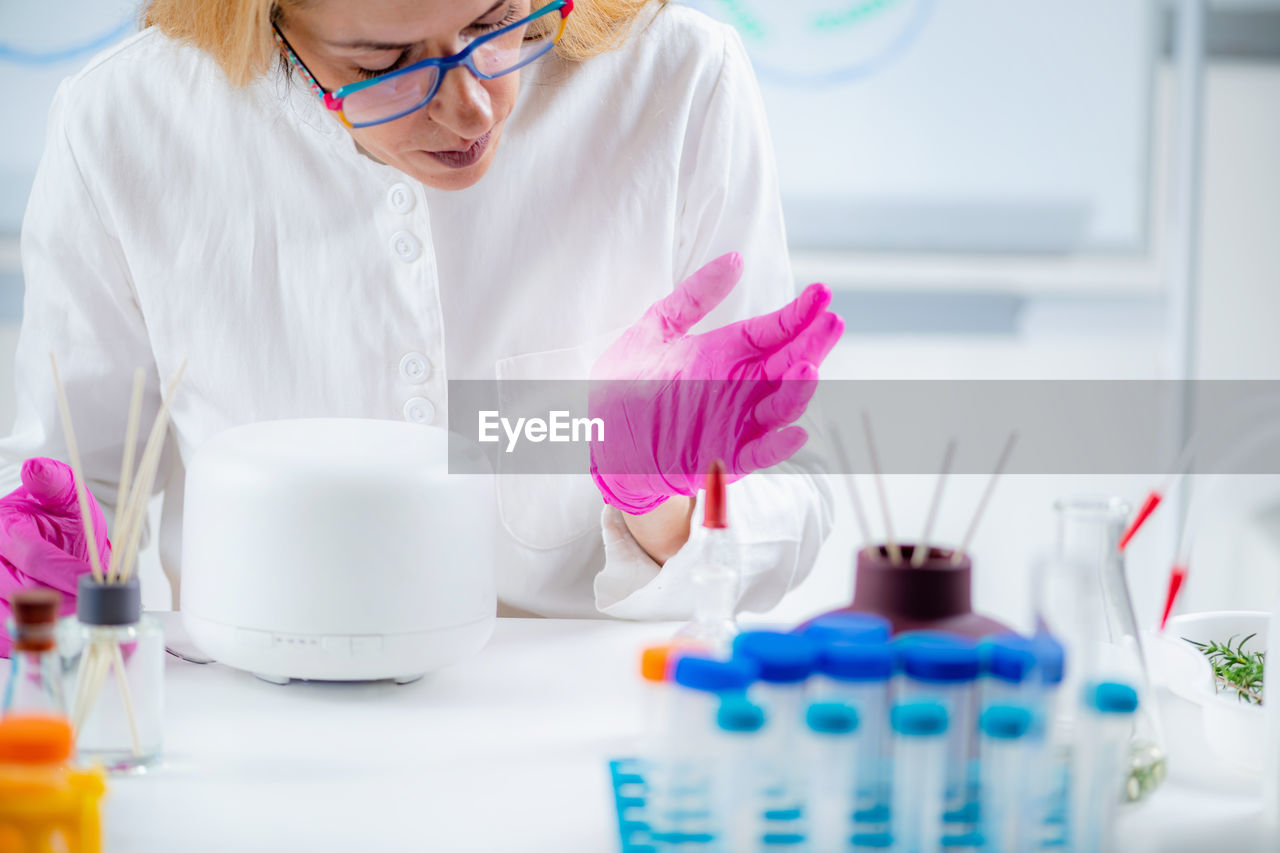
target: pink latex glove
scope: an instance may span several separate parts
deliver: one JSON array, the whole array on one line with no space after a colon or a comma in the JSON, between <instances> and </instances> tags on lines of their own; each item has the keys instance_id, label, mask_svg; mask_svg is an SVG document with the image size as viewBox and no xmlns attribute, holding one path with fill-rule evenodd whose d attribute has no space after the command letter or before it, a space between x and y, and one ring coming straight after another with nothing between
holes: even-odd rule
<instances>
[{"instance_id":1,"label":"pink latex glove","mask_svg":"<svg viewBox=\"0 0 1280 853\"><path fill-rule=\"evenodd\" d=\"M90 571L87 538L81 519L70 466L46 457L26 460L21 471L22 486L0 500L0 620L7 620L11 613L9 600L14 591L25 587L42 586L58 589L63 595L63 615L74 612L79 576ZM89 501L100 558L105 566L111 553L105 516L90 492ZM7 631L0 631L0 656L7 657L11 646Z\"/></svg>"},{"instance_id":2,"label":"pink latex glove","mask_svg":"<svg viewBox=\"0 0 1280 853\"><path fill-rule=\"evenodd\" d=\"M742 276L742 257L733 252L709 262L645 312L644 316L607 349L593 367L588 406L590 417L605 421L604 441L591 443L591 475L607 503L633 515L649 512L674 495L695 495L713 459L725 461L728 483L791 458L808 440L806 430L793 424L803 413L816 388L818 367L844 331L842 318L826 310L832 294L823 284L813 284L784 308L770 314L739 321L699 335L688 335L688 330L721 302Z\"/></svg>"}]
</instances>

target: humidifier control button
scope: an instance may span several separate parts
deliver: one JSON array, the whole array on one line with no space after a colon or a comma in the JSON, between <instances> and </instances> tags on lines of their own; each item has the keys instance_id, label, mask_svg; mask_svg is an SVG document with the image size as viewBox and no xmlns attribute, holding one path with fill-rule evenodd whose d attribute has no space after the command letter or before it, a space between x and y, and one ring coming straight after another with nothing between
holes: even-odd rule
<instances>
[{"instance_id":1,"label":"humidifier control button","mask_svg":"<svg viewBox=\"0 0 1280 853\"><path fill-rule=\"evenodd\" d=\"M320 642L321 648L326 652L337 655L344 656L350 656L352 649L351 638L344 636L323 636Z\"/></svg>"},{"instance_id":2,"label":"humidifier control button","mask_svg":"<svg viewBox=\"0 0 1280 853\"><path fill-rule=\"evenodd\" d=\"M351 638L351 645L352 653L356 655L371 654L381 652L383 647L383 637L376 635L371 636L355 636Z\"/></svg>"}]
</instances>

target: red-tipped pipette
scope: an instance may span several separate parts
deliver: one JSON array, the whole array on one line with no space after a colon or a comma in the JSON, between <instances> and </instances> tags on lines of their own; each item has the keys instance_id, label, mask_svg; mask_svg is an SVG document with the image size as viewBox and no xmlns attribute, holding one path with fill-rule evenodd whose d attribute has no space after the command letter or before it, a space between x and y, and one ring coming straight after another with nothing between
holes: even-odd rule
<instances>
[{"instance_id":1,"label":"red-tipped pipette","mask_svg":"<svg viewBox=\"0 0 1280 853\"><path fill-rule=\"evenodd\" d=\"M1190 466L1195 442L1191 440L1185 445L1173 468L1162 484L1148 494L1119 541L1119 549L1123 551L1136 534L1160 505L1165 497L1177 484Z\"/></svg>"},{"instance_id":2,"label":"red-tipped pipette","mask_svg":"<svg viewBox=\"0 0 1280 853\"><path fill-rule=\"evenodd\" d=\"M1172 611L1178 595L1187 575L1187 566L1181 562L1174 564L1171 574L1159 628L1163 632Z\"/></svg>"}]
</instances>

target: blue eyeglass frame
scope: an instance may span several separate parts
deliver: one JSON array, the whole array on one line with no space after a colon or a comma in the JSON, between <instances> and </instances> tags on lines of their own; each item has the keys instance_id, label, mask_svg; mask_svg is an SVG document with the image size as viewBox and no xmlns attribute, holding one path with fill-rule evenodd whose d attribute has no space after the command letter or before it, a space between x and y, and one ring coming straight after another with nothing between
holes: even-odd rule
<instances>
[{"instance_id":1,"label":"blue eyeglass frame","mask_svg":"<svg viewBox=\"0 0 1280 853\"><path fill-rule=\"evenodd\" d=\"M455 67L463 66L479 79L493 79L516 71L549 52L564 34L566 17L573 11L574 0L552 0L547 5L522 19L478 38L457 54L447 57L427 58L400 69L368 79L349 84L330 92L322 87L294 51L279 29L273 24L274 37L285 54L290 65L297 69L313 92L330 111L336 112L343 123L349 128L363 128L394 121L424 107L435 97L446 74ZM439 72L432 88L418 104L392 116L374 121L353 123L347 119L343 110L343 100L354 93L402 75L429 67L437 67ZM561 17L560 26L548 41L545 49L530 56L522 62L497 74L485 74L476 67L472 55L479 47L512 31L527 26L535 20L558 11Z\"/></svg>"}]
</instances>

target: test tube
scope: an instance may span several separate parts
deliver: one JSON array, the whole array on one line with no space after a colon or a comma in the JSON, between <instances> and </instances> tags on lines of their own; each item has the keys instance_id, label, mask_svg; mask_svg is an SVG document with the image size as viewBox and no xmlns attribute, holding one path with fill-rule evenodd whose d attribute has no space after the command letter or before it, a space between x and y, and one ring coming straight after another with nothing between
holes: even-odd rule
<instances>
[{"instance_id":1,"label":"test tube","mask_svg":"<svg viewBox=\"0 0 1280 853\"><path fill-rule=\"evenodd\" d=\"M798 635L769 631L751 631L740 634L734 641L734 658L751 661L758 669L756 697L764 709L769 721L762 736L762 762L766 776L765 799L766 834L776 843L786 843L797 835L797 827L802 818L804 801L803 778L795 759L807 705L806 682L816 668L819 650L817 645Z\"/></svg>"},{"instance_id":2,"label":"test tube","mask_svg":"<svg viewBox=\"0 0 1280 853\"><path fill-rule=\"evenodd\" d=\"M846 703L858 716L859 746L856 754L854 815L859 835L869 843L887 836L890 794L888 713L889 709L889 687L894 667L893 649L887 642L835 642L825 645L820 652L814 691L815 697Z\"/></svg>"},{"instance_id":3,"label":"test tube","mask_svg":"<svg viewBox=\"0 0 1280 853\"><path fill-rule=\"evenodd\" d=\"M910 701L896 704L890 712L893 742L892 850L896 853L939 853L941 849L947 752L946 738L950 727L947 709L942 703L933 701Z\"/></svg>"},{"instance_id":4,"label":"test tube","mask_svg":"<svg viewBox=\"0 0 1280 853\"><path fill-rule=\"evenodd\" d=\"M1072 763L1070 845L1071 853L1098 853L1113 849L1112 835L1117 807L1123 796L1129 761L1129 742L1138 705L1138 692L1133 686L1118 682L1101 682L1086 687L1081 717L1076 732Z\"/></svg>"},{"instance_id":5,"label":"test tube","mask_svg":"<svg viewBox=\"0 0 1280 853\"><path fill-rule=\"evenodd\" d=\"M649 801L650 826L654 843L671 845L707 843L714 839L715 823L711 790L715 756L716 717L722 697L732 695L743 696L756 677L754 666L744 661L724 661L690 655L680 656L671 671L676 690L671 693L669 734L658 761Z\"/></svg>"},{"instance_id":6,"label":"test tube","mask_svg":"<svg viewBox=\"0 0 1280 853\"><path fill-rule=\"evenodd\" d=\"M810 770L806 818L809 849L817 853L844 853L851 848L854 827L853 816L855 796L854 778L857 753L860 747L859 718L853 707L841 702L826 701L811 703L805 715L809 736L809 748L806 762Z\"/></svg>"},{"instance_id":7,"label":"test tube","mask_svg":"<svg viewBox=\"0 0 1280 853\"><path fill-rule=\"evenodd\" d=\"M893 642L898 667L901 673L897 686L898 702L934 701L942 705L947 714L944 817L953 840L975 832L977 827L977 780L976 765L970 763L977 755L975 707L977 681L980 671L980 654L974 640L943 632L921 631L899 635Z\"/></svg>"},{"instance_id":8,"label":"test tube","mask_svg":"<svg viewBox=\"0 0 1280 853\"><path fill-rule=\"evenodd\" d=\"M1033 848L1029 827L1027 804L1027 784L1030 780L1031 764L1028 750L1033 718L1032 712L1024 706L1007 704L991 704L984 708L979 719L981 746L981 813L983 853L1022 853Z\"/></svg>"},{"instance_id":9,"label":"test tube","mask_svg":"<svg viewBox=\"0 0 1280 853\"><path fill-rule=\"evenodd\" d=\"M1070 721L1074 714L1065 712L1066 694L1062 686L1066 661L1064 647L1047 631L1039 631L1031 639L1037 665L1030 686L1038 697L1034 704L1033 730L1030 744L1032 781L1029 788L1033 801L1033 843L1039 846L1061 847L1066 844L1068 813L1070 745Z\"/></svg>"},{"instance_id":10,"label":"test tube","mask_svg":"<svg viewBox=\"0 0 1280 853\"><path fill-rule=\"evenodd\" d=\"M765 725L765 711L744 696L730 694L722 699L717 715L721 746L715 781L715 804L717 833L723 853L749 853L760 846L763 833L761 818L761 794L762 779L758 764L760 731Z\"/></svg>"}]
</instances>

